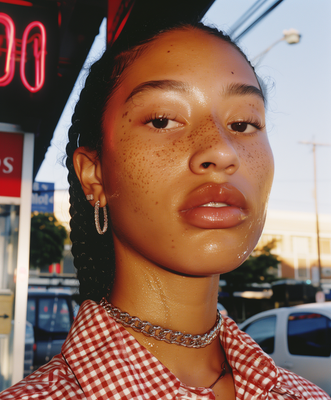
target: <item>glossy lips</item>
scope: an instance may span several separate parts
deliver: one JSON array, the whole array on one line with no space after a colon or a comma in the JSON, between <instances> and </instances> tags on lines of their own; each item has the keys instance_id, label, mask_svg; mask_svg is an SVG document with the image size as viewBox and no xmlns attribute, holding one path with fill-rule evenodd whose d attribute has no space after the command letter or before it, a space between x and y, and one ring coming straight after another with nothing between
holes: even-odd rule
<instances>
[{"instance_id":1,"label":"glossy lips","mask_svg":"<svg viewBox=\"0 0 331 400\"><path fill-rule=\"evenodd\" d=\"M187 200L180 209L180 213L184 220L191 225L204 229L221 229L234 227L242 223L248 217L247 208L247 203L243 194L235 187L229 183L217 184L213 183L209 183L201 186L190 193Z\"/></svg>"}]
</instances>

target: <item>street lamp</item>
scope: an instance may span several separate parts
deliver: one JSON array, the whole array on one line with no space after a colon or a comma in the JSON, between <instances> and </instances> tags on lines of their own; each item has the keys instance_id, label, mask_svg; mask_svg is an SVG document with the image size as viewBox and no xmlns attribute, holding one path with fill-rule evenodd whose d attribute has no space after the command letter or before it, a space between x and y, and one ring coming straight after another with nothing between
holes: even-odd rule
<instances>
[{"instance_id":1,"label":"street lamp","mask_svg":"<svg viewBox=\"0 0 331 400\"><path fill-rule=\"evenodd\" d=\"M291 29L285 30L283 32L283 36L278 40L271 45L262 52L256 56L251 60L254 63L256 61L255 67L259 64L267 53L277 44L283 41L285 41L289 44L296 44L300 42L301 35L300 34L296 29L292 28Z\"/></svg>"}]
</instances>

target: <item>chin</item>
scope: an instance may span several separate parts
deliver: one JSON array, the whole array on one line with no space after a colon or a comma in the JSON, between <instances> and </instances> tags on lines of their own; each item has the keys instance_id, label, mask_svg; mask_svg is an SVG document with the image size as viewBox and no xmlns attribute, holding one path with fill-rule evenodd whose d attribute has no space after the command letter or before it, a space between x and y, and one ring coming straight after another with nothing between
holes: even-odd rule
<instances>
[{"instance_id":1,"label":"chin","mask_svg":"<svg viewBox=\"0 0 331 400\"><path fill-rule=\"evenodd\" d=\"M196 277L209 277L214 275L218 275L226 273L236 269L248 258L251 252L248 249L241 252L232 253L226 252L227 254L214 253L213 255L205 253L198 255L196 253L184 260L177 260L177 262L168 267L163 267L164 269L180 275Z\"/></svg>"}]
</instances>

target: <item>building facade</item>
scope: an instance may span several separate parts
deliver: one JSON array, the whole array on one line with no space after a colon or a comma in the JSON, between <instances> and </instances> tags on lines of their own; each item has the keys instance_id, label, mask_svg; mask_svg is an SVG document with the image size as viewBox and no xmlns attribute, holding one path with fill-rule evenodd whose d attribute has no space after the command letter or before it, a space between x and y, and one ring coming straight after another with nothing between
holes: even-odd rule
<instances>
[{"instance_id":1,"label":"building facade","mask_svg":"<svg viewBox=\"0 0 331 400\"><path fill-rule=\"evenodd\" d=\"M276 240L276 245L272 252L278 255L281 261L278 270L278 277L309 281L315 284L319 283L318 254L316 224L316 217L314 213L309 213L273 210L269 210L264 230L258 246L264 245L274 239ZM322 275L321 276L321 282L327 284L331 284L331 215L320 214L319 219L320 253Z\"/></svg>"}]
</instances>

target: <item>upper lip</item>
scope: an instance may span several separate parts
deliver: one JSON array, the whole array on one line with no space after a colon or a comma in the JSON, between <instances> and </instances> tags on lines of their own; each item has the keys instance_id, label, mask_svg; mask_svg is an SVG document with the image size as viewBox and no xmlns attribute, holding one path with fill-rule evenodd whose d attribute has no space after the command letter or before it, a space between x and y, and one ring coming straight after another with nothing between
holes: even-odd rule
<instances>
[{"instance_id":1,"label":"upper lip","mask_svg":"<svg viewBox=\"0 0 331 400\"><path fill-rule=\"evenodd\" d=\"M201 206L210 202L219 202L228 204L230 206L234 206L243 209L247 209L247 202L245 197L243 193L238 189L230 183L226 182L227 183L216 184L218 183L207 183L202 185L195 189L189 194L187 199L180 208L180 211L187 211L194 208Z\"/></svg>"}]
</instances>

